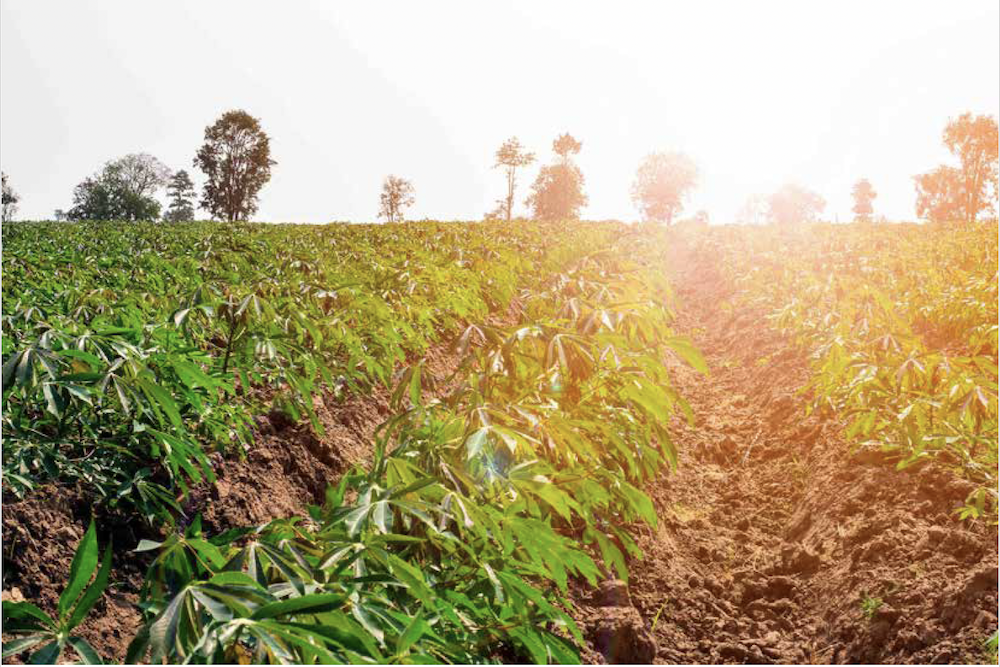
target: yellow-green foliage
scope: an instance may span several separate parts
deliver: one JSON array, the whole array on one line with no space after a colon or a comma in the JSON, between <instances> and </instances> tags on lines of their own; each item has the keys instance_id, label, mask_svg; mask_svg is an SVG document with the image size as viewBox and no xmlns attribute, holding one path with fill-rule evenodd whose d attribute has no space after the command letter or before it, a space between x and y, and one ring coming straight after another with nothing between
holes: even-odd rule
<instances>
[{"instance_id":1,"label":"yellow-green foliage","mask_svg":"<svg viewBox=\"0 0 1000 667\"><path fill-rule=\"evenodd\" d=\"M692 417L662 361L671 354L704 372L708 368L693 344L673 331L669 287L663 276L664 231L616 224L425 224L386 227L150 226L17 226L5 234L5 290L4 483L27 489L37 478L81 479L114 503L116 484L141 485L152 500L132 501L148 518L169 520L186 482L212 475L202 448L229 443L255 408L249 385L293 390L290 407L311 415L311 392L325 386L350 389L385 380L400 366L391 402L394 415L379 428L370 465L332 481L323 506L261 526L235 527L218 536L203 533L199 518L160 541L143 540L135 548L153 557L141 595L144 624L130 646L127 662L315 663L578 662L582 633L567 613L570 578L595 582L612 571L626 579L628 558L642 555L628 528L634 523L658 524L655 508L642 486L677 458L667 426L678 411ZM4 628L19 636L3 656L17 655L67 630L28 602L4 603ZM459 368L449 377L436 377L419 358L430 341L454 339ZM64 642L57 637L32 656L37 661L55 660ZM521 307L516 323L499 317L516 294ZM93 561L97 546L88 543L79 560ZM170 487L150 486L154 468Z\"/></svg>"},{"instance_id":2,"label":"yellow-green foliage","mask_svg":"<svg viewBox=\"0 0 1000 667\"><path fill-rule=\"evenodd\" d=\"M814 403L834 409L848 419L847 434L862 443L880 447L898 459L900 469L932 458L953 467L980 486L970 496L961 516L995 515L997 487L997 414L998 268L997 227L995 223L966 228L951 228L920 225L807 225L788 230L769 228L718 228L707 231L701 250L710 253L738 287L740 299L768 310L775 325L792 334L812 354Z\"/></svg>"}]
</instances>

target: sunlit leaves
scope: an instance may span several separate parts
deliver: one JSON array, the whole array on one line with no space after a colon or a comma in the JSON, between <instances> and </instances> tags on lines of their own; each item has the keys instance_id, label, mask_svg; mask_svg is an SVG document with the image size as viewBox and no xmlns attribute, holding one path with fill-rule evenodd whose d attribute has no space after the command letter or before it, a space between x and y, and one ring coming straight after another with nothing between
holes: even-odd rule
<instances>
[{"instance_id":1,"label":"sunlit leaves","mask_svg":"<svg viewBox=\"0 0 1000 667\"><path fill-rule=\"evenodd\" d=\"M900 225L847 227L818 225L779 239L766 230L713 230L703 248L742 290L742 296L758 307L772 310L771 320L801 343L810 356L813 372L809 384L816 408L833 410L848 418L847 436L883 451L901 470L934 460L949 465L985 490L957 511L964 517L982 516L976 502L996 513L997 423L997 226L989 224L963 229Z\"/></svg>"},{"instance_id":2,"label":"sunlit leaves","mask_svg":"<svg viewBox=\"0 0 1000 667\"><path fill-rule=\"evenodd\" d=\"M379 431L371 466L345 476L326 492L326 505L300 516L215 536L202 535L199 521L138 548L152 557L142 598L146 624L129 651L129 660L212 662L478 662L508 651L520 660L576 662L581 633L564 611L571 578L594 582L608 575L627 577L628 560L642 555L628 531L637 523L657 524L655 506L640 488L675 456L668 429L690 410L673 387L666 363L672 357L705 372L701 355L672 329L668 287L662 278L663 244L620 225L461 227L428 223L407 228L275 229L246 225L222 235L212 225L177 226L172 233L126 228L116 254L75 236L82 255L103 265L103 271L77 269L57 280L99 284L127 296L111 311L67 297L89 319L76 323L41 293L18 293L16 299L38 298L46 308L5 324L5 361L11 378L25 377L15 418L23 426L33 422L49 437L81 429L83 441L124 455L112 487L120 497L140 497L167 515L180 511L177 500L192 482L212 477L206 448L249 439L245 421L262 393L293 419L309 418L318 433L322 425L313 402L390 383L393 415ZM451 339L460 362L455 368L425 354L429 343ZM48 317L59 336L34 331ZM20 259L32 244L18 236ZM33 348L23 369L16 355ZM112 450L112 437L129 445Z\"/></svg>"}]
</instances>

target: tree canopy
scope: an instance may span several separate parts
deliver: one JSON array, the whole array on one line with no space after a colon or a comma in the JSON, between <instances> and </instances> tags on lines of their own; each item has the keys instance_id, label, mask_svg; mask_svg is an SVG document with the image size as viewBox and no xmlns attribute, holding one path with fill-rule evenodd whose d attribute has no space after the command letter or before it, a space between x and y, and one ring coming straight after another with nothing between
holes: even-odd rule
<instances>
[{"instance_id":1,"label":"tree canopy","mask_svg":"<svg viewBox=\"0 0 1000 667\"><path fill-rule=\"evenodd\" d=\"M391 175L384 178L380 200L380 206L379 217L384 217L388 223L403 222L404 216L403 211L415 202L414 188L411 182L403 178Z\"/></svg>"},{"instance_id":2,"label":"tree canopy","mask_svg":"<svg viewBox=\"0 0 1000 667\"><path fill-rule=\"evenodd\" d=\"M683 209L684 201L698 181L698 169L694 162L685 154L678 152L658 152L647 155L639 166L631 191L632 200L645 219L670 224Z\"/></svg>"},{"instance_id":3,"label":"tree canopy","mask_svg":"<svg viewBox=\"0 0 1000 667\"><path fill-rule=\"evenodd\" d=\"M589 201L583 190L584 180L582 172L572 159L572 155L579 153L583 145L569 134L565 133L553 141L553 150L558 159L552 164L543 166L531 188L531 193L525 203L533 212L535 219L553 220L579 219L579 212Z\"/></svg>"},{"instance_id":4,"label":"tree canopy","mask_svg":"<svg viewBox=\"0 0 1000 667\"><path fill-rule=\"evenodd\" d=\"M85 179L74 190L72 207L66 214L70 220L122 220L129 221L158 219L162 205L154 196L167 182L171 171L158 159L146 153L128 155L105 164L101 171Z\"/></svg>"},{"instance_id":5,"label":"tree canopy","mask_svg":"<svg viewBox=\"0 0 1000 667\"><path fill-rule=\"evenodd\" d=\"M170 180L167 186L167 191L169 203L168 208L164 214L164 221L173 222L190 221L194 219L195 213L194 201L195 197L194 185L188 173L184 170L178 170Z\"/></svg>"},{"instance_id":6,"label":"tree canopy","mask_svg":"<svg viewBox=\"0 0 1000 667\"><path fill-rule=\"evenodd\" d=\"M4 222L11 222L17 211L17 205L20 201L20 197L9 184L7 173L3 173L0 177L2 180L2 216L0 219Z\"/></svg>"},{"instance_id":7,"label":"tree canopy","mask_svg":"<svg viewBox=\"0 0 1000 667\"><path fill-rule=\"evenodd\" d=\"M962 186L961 172L957 168L945 165L941 165L934 169L914 177L917 195L916 212L918 217L936 223L952 222L964 219L966 214Z\"/></svg>"},{"instance_id":8,"label":"tree canopy","mask_svg":"<svg viewBox=\"0 0 1000 667\"><path fill-rule=\"evenodd\" d=\"M207 178L203 191L201 206L213 216L226 221L247 220L257 211L259 192L270 179L272 166L277 163L271 159L269 136L262 130L259 120L240 110L233 110L225 113L213 124L205 129L204 142L194 160L194 165L202 170Z\"/></svg>"},{"instance_id":9,"label":"tree canopy","mask_svg":"<svg viewBox=\"0 0 1000 667\"><path fill-rule=\"evenodd\" d=\"M914 177L917 198L916 209L918 217L935 222L961 222L971 223L982 217L994 214L998 187L998 127L995 117L984 115L974 116L970 113L965 113L948 123L943 133L943 143L959 161L959 167L943 165Z\"/></svg>"},{"instance_id":10,"label":"tree canopy","mask_svg":"<svg viewBox=\"0 0 1000 667\"><path fill-rule=\"evenodd\" d=\"M974 116L970 113L964 113L946 126L943 136L944 143L959 160L961 219L972 223L982 214L991 214L995 212L994 203L997 193L998 169L998 126L995 118L985 115Z\"/></svg>"},{"instance_id":11,"label":"tree canopy","mask_svg":"<svg viewBox=\"0 0 1000 667\"><path fill-rule=\"evenodd\" d=\"M852 196L854 203L852 210L855 214L857 220L864 222L871 221L874 210L872 202L877 197L877 193L870 182L866 179L861 179L853 185Z\"/></svg>"},{"instance_id":12,"label":"tree canopy","mask_svg":"<svg viewBox=\"0 0 1000 667\"><path fill-rule=\"evenodd\" d=\"M789 225L797 223L815 221L820 213L825 209L826 202L820 195L804 187L794 184L787 184L768 197L768 213L770 221L779 225Z\"/></svg>"}]
</instances>

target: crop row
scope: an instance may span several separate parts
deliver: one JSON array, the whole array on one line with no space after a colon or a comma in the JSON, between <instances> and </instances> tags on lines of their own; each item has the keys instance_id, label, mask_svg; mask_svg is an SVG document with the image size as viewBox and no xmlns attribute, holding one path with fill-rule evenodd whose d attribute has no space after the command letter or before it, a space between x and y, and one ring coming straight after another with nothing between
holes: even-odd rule
<instances>
[{"instance_id":1,"label":"crop row","mask_svg":"<svg viewBox=\"0 0 1000 667\"><path fill-rule=\"evenodd\" d=\"M371 279L357 265L396 260L393 286L378 293L396 328L410 327L397 355L374 356L386 373L444 326L465 322L454 338L460 365L452 378L434 378L420 360L405 365L392 396L394 414L379 431L371 467L345 475L307 515L205 536L198 521L158 542L144 541L137 548L154 556L141 594L145 623L130 649L129 660L211 662L578 661L579 630L564 610L571 576L594 583L602 576L628 577L626 559L642 555L626 529L634 521L657 524L651 500L640 490L644 481L677 458L666 426L677 410L690 417L690 410L671 385L662 358L671 352L700 370L707 370L697 350L671 330L670 290L662 275L663 232L612 225L529 226L515 229L418 225L401 232L364 228L360 233L384 235L380 251L347 259L358 280ZM263 383L294 388L307 384L365 382L364 367L336 339L330 320L375 316L326 299L338 297L303 289L301 264L285 275L262 252L251 257L266 277L233 298L206 301L190 292L231 267L256 274L258 267L240 265L246 249L233 249L199 272L174 306L160 309L149 343L192 355L194 400L176 403L180 426L167 415L147 429L176 438L204 422L195 400L211 410L232 402L247 416L253 409L241 387ZM108 577L94 538L84 539L56 619L27 603L4 603L5 625L21 637L9 649L56 659L65 646L91 654L71 633ZM47 390L20 382L12 406L26 423L39 424ZM254 229L253 234L279 234L273 242L314 247L329 231ZM522 308L518 323L507 327L489 326L486 315L516 296ZM306 293L311 309L298 329L289 308L276 307ZM148 363L157 385L169 388L170 365ZM24 334L7 354L16 359L38 339ZM359 328L356 321L345 330L380 341L381 331ZM118 396L110 382L101 389L99 405ZM193 468L190 459L170 473L178 481ZM100 381L57 376L41 383ZM93 280L112 279L117 269L92 273ZM260 345L276 338L274 358ZM430 398L434 386L451 388L439 398ZM436 308L435 317L422 320L421 308ZM307 364L326 367L310 376L302 368ZM233 291L241 280L231 274L225 284ZM57 344L55 354L80 348ZM299 390L305 415L308 392ZM399 249L388 252L397 232ZM427 285L441 271L430 295ZM478 289L478 302L464 292ZM37 374L49 372L40 360Z\"/></svg>"},{"instance_id":2,"label":"crop row","mask_svg":"<svg viewBox=\"0 0 1000 667\"><path fill-rule=\"evenodd\" d=\"M3 350L4 487L19 496L49 478L83 483L111 506L132 502L146 518L167 521L178 508L174 499L192 483L212 475L205 453L216 447L249 446L252 416L266 399L295 417L308 417L320 431L310 396L322 387L337 394L391 381L392 370L410 355L420 355L441 333L506 306L520 285L557 256L571 236L568 231L431 224L410 228L362 226L326 227L198 224L194 225L17 223L4 226ZM574 230L582 244L603 237L608 230Z\"/></svg>"},{"instance_id":3,"label":"crop row","mask_svg":"<svg viewBox=\"0 0 1000 667\"><path fill-rule=\"evenodd\" d=\"M728 228L708 230L700 249L718 263L737 287L740 299L769 313L773 324L792 335L810 353L813 373L809 387L817 407L831 410L847 419L846 433L861 446L877 448L902 468L933 460L956 470L977 485L959 512L962 517L997 516L997 415L998 265L996 224L986 224L966 229L940 228L916 225L866 226L813 225L794 230Z\"/></svg>"}]
</instances>

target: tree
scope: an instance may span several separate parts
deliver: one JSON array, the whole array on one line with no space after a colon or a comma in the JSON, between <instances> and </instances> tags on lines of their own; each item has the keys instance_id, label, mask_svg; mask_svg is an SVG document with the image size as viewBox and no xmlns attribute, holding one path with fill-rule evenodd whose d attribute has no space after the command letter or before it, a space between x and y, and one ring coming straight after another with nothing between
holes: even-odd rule
<instances>
[{"instance_id":1,"label":"tree","mask_svg":"<svg viewBox=\"0 0 1000 667\"><path fill-rule=\"evenodd\" d=\"M118 180L124 189L139 196L153 197L157 191L166 185L171 176L171 170L158 159L147 153L139 153L125 155L114 163Z\"/></svg>"},{"instance_id":2,"label":"tree","mask_svg":"<svg viewBox=\"0 0 1000 667\"><path fill-rule=\"evenodd\" d=\"M752 224L757 225L766 223L768 218L768 199L765 195L755 194L748 197L737 213L736 218L737 222L741 224Z\"/></svg>"},{"instance_id":3,"label":"tree","mask_svg":"<svg viewBox=\"0 0 1000 667\"><path fill-rule=\"evenodd\" d=\"M20 201L20 196L13 190L8 181L8 175L5 173L0 173L0 180L2 180L2 210L2 214L0 214L0 219L3 222L11 222L18 209L17 205Z\"/></svg>"},{"instance_id":4,"label":"tree","mask_svg":"<svg viewBox=\"0 0 1000 667\"><path fill-rule=\"evenodd\" d=\"M679 152L658 152L647 155L638 168L636 177L631 189L631 197L642 215L649 220L671 224L675 216L683 210L684 200L697 183L698 175L698 168L689 157Z\"/></svg>"},{"instance_id":5,"label":"tree","mask_svg":"<svg viewBox=\"0 0 1000 667\"><path fill-rule=\"evenodd\" d=\"M73 206L66 214L70 220L152 220L159 217L161 205L155 198L156 192L165 185L171 171L158 159L148 154L128 154L105 164L101 171L78 184L74 190Z\"/></svg>"},{"instance_id":6,"label":"tree","mask_svg":"<svg viewBox=\"0 0 1000 667\"><path fill-rule=\"evenodd\" d=\"M933 170L914 177L917 196L916 211L918 217L937 223L953 222L965 219L967 201L962 184L963 176L959 169L944 164Z\"/></svg>"},{"instance_id":7,"label":"tree","mask_svg":"<svg viewBox=\"0 0 1000 667\"><path fill-rule=\"evenodd\" d=\"M205 142L194 159L194 165L202 170L207 177L200 205L213 216L226 221L246 220L257 211L257 200L260 190L270 179L272 166L277 163L270 158L269 136L261 129L259 121L241 109L225 112L213 125L205 129Z\"/></svg>"},{"instance_id":8,"label":"tree","mask_svg":"<svg viewBox=\"0 0 1000 667\"><path fill-rule=\"evenodd\" d=\"M407 180L390 174L384 179L380 199L380 207L379 216L385 218L390 223L403 221L403 209L412 205L415 201L413 185Z\"/></svg>"},{"instance_id":9,"label":"tree","mask_svg":"<svg viewBox=\"0 0 1000 667\"><path fill-rule=\"evenodd\" d=\"M944 143L960 162L959 178L960 184L958 195L961 206L961 220L972 224L982 213L991 214L994 210L994 201L997 195L998 173L998 126L995 118L985 115L974 116L967 112L947 124L943 136Z\"/></svg>"},{"instance_id":10,"label":"tree","mask_svg":"<svg viewBox=\"0 0 1000 667\"><path fill-rule=\"evenodd\" d=\"M856 216L856 220L869 223L872 219L873 209L872 201L877 197L877 193L871 184L867 179L861 179L853 185L852 194L855 203L852 209Z\"/></svg>"},{"instance_id":11,"label":"tree","mask_svg":"<svg viewBox=\"0 0 1000 667\"><path fill-rule=\"evenodd\" d=\"M582 147L582 143L578 141L568 133L564 133L554 140L553 145L554 152L558 155L560 160L564 162L570 160L570 156L579 153Z\"/></svg>"},{"instance_id":12,"label":"tree","mask_svg":"<svg viewBox=\"0 0 1000 667\"><path fill-rule=\"evenodd\" d=\"M511 219L516 183L516 172L518 168L531 164L535 159L535 154L527 152L516 137L512 137L503 143L496 153L496 160L494 168L500 167L504 169L507 183L507 193L505 199L498 201L499 211L508 223Z\"/></svg>"},{"instance_id":13,"label":"tree","mask_svg":"<svg viewBox=\"0 0 1000 667\"><path fill-rule=\"evenodd\" d=\"M825 208L826 202L819 194L794 184L787 184L768 198L768 213L770 221L779 225L788 225L803 222L815 221L818 215Z\"/></svg>"},{"instance_id":14,"label":"tree","mask_svg":"<svg viewBox=\"0 0 1000 667\"><path fill-rule=\"evenodd\" d=\"M588 199L583 190L584 178L578 166L573 162L572 155L579 153L582 147L581 143L567 133L558 137L553 143L553 149L558 157L554 164L543 166L532 186L532 192L525 202L528 207L533 209L533 215L536 219L551 220L577 219L581 208L587 204Z\"/></svg>"},{"instance_id":15,"label":"tree","mask_svg":"<svg viewBox=\"0 0 1000 667\"><path fill-rule=\"evenodd\" d=\"M170 180L167 186L169 205L167 210L164 214L164 220L170 222L190 221L194 219L195 209L193 202L196 195L193 183L185 170L178 170Z\"/></svg>"}]
</instances>

